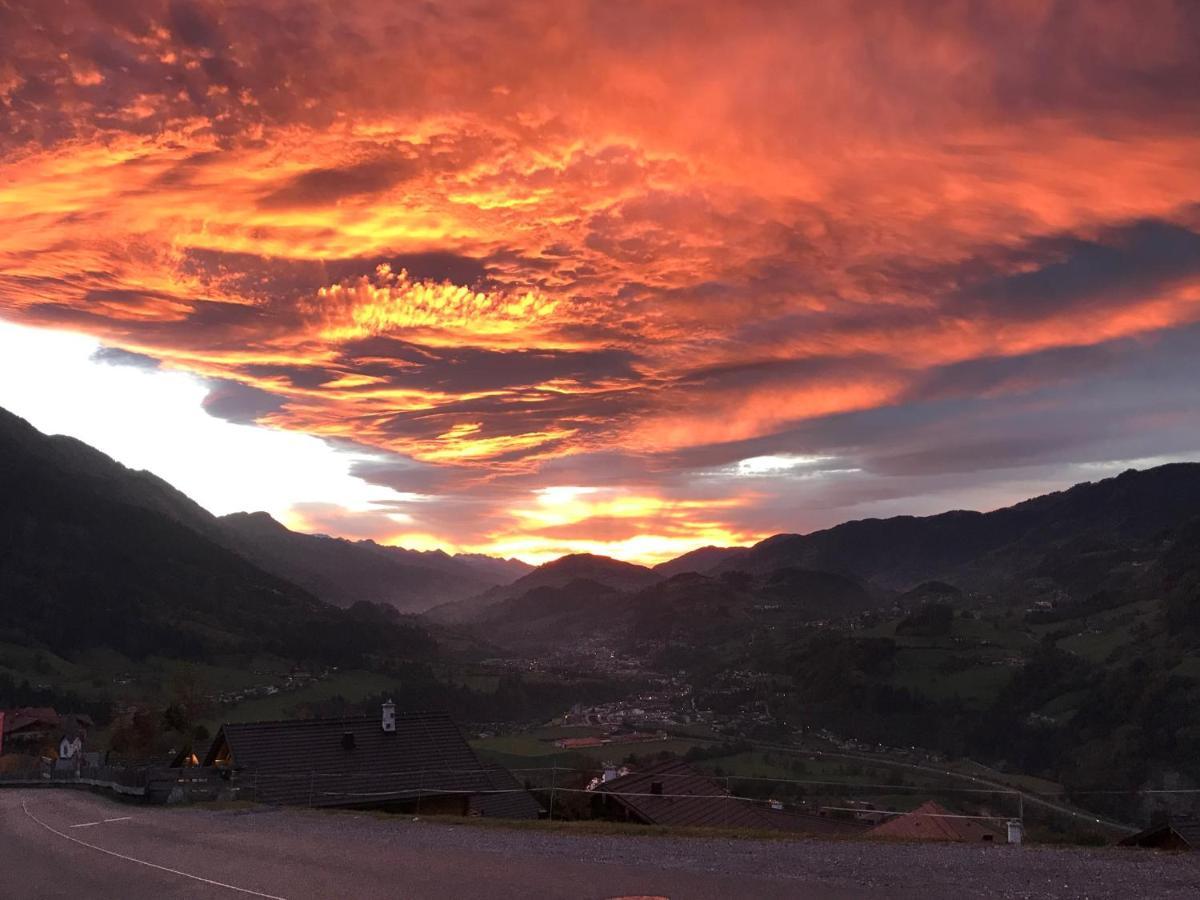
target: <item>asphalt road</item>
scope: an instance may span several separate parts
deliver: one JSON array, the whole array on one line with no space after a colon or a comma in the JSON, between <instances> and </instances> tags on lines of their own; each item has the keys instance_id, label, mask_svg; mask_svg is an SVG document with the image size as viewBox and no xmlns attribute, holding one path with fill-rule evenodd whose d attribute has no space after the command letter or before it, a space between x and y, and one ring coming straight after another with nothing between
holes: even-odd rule
<instances>
[{"instance_id":1,"label":"asphalt road","mask_svg":"<svg viewBox=\"0 0 1200 900\"><path fill-rule=\"evenodd\" d=\"M315 898L602 898L625 897L714 898L955 898L979 896L1038 897L1192 897L1200 895L1200 862L1194 856L1137 852L817 841L765 841L581 835L412 820L408 818L298 810L224 810L126 805L78 790L0 789L0 896L6 900L33 898L214 898L218 897Z\"/></svg>"}]
</instances>

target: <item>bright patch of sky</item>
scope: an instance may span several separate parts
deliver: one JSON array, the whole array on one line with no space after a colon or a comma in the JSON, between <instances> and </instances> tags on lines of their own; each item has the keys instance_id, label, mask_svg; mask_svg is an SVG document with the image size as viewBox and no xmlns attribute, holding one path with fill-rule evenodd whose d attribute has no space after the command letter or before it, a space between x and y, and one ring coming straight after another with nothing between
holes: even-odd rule
<instances>
[{"instance_id":1,"label":"bright patch of sky","mask_svg":"<svg viewBox=\"0 0 1200 900\"><path fill-rule=\"evenodd\" d=\"M337 450L316 437L251 425L235 424L208 414L201 405L210 388L203 379L184 373L127 365L115 365L92 358L101 345L95 339L75 334L22 327L0 320L0 406L23 418L45 434L71 434L129 467L154 472L215 514L265 510L287 525L294 521L290 509L296 502L329 502L351 511L370 511L377 504L417 499L367 482L348 474L351 465L370 456Z\"/></svg>"},{"instance_id":2,"label":"bright patch of sky","mask_svg":"<svg viewBox=\"0 0 1200 900\"><path fill-rule=\"evenodd\" d=\"M785 455L768 455L753 457L741 460L734 467L736 474L744 476L779 475L799 469L823 471L828 470L825 464L836 461L836 457L830 456L800 455ZM843 468L836 471L848 471Z\"/></svg>"}]
</instances>

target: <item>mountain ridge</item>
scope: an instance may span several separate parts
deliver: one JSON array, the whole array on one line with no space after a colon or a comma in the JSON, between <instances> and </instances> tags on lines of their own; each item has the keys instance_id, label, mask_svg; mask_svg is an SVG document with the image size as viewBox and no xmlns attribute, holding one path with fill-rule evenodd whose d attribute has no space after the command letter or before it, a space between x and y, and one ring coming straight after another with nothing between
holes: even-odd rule
<instances>
[{"instance_id":1,"label":"mountain ridge","mask_svg":"<svg viewBox=\"0 0 1200 900\"><path fill-rule=\"evenodd\" d=\"M1186 519L1200 504L1200 463L1173 463L1145 470L1132 470L1095 482L1085 482L989 512L954 510L926 517L909 516L855 520L807 534L776 534L748 549L746 553L720 562L708 572L744 571L761 574L792 565L853 575L888 589L905 591L925 581L942 580L962 587L971 582L984 589L1005 585L1006 577L986 574L985 567L1011 572L1014 564L1029 569L1033 558L1070 540L1118 541L1143 540Z\"/></svg>"},{"instance_id":2,"label":"mountain ridge","mask_svg":"<svg viewBox=\"0 0 1200 900\"><path fill-rule=\"evenodd\" d=\"M417 613L435 605L476 595L491 587L510 581L533 568L515 560L501 560L480 555L452 556L442 551L419 551L292 531L265 512L241 512L219 517L152 472L127 467L97 449L71 436L42 434L27 421L0 408L0 432L12 453L35 450L66 474L77 479L79 486L106 498L160 514L241 555L261 569L304 588L334 606L348 607L360 600L387 604L404 613Z\"/></svg>"},{"instance_id":3,"label":"mountain ridge","mask_svg":"<svg viewBox=\"0 0 1200 900\"><path fill-rule=\"evenodd\" d=\"M476 560L465 561L440 551L417 551L360 540L291 531L264 512L231 514L218 519L237 550L262 567L300 585L334 605L347 607L360 600L384 603L404 613L419 613L438 605L472 597L500 583L495 579L504 577L507 560L489 568Z\"/></svg>"},{"instance_id":4,"label":"mountain ridge","mask_svg":"<svg viewBox=\"0 0 1200 900\"><path fill-rule=\"evenodd\" d=\"M284 658L353 666L371 654L427 655L433 644L423 629L399 623L368 603L350 611L338 610L286 580L259 568L240 554L176 517L179 509L192 516L204 510L161 480L129 469L85 445L44 436L25 421L7 412L0 416L0 453L6 464L0 471L0 542L7 550L0 560L0 640L27 646L42 646L64 656L107 647L136 660L151 655L188 660L269 652Z\"/></svg>"}]
</instances>

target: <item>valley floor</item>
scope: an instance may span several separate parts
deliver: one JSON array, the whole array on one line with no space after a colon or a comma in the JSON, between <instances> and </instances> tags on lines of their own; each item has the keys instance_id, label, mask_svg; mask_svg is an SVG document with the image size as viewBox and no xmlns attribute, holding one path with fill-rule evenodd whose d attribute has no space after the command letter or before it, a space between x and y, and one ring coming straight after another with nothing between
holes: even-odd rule
<instances>
[{"instance_id":1,"label":"valley floor","mask_svg":"<svg viewBox=\"0 0 1200 900\"><path fill-rule=\"evenodd\" d=\"M489 897L606 898L635 895L677 898L1066 897L1195 897L1200 890L1200 854L1163 854L1135 850L897 844L856 841L770 841L570 834L354 814L289 810L173 809L122 804L78 791L0 789L0 896L7 898L205 898L244 896L275 898Z\"/></svg>"}]
</instances>

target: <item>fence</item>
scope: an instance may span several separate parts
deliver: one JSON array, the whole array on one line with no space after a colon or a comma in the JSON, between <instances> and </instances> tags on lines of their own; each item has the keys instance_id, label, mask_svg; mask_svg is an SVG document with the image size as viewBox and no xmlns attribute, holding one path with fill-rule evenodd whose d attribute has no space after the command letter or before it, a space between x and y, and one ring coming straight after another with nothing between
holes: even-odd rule
<instances>
[{"instance_id":1,"label":"fence","mask_svg":"<svg viewBox=\"0 0 1200 900\"><path fill-rule=\"evenodd\" d=\"M604 770L558 766L538 766L502 770L509 782L496 778L497 768L403 770L374 772L291 772L237 771L232 776L231 785L236 798L272 804L316 807L385 806L423 814L434 814L483 799L534 796L548 818L595 818L598 806L614 801L644 806L674 800L673 819L689 816L698 824L827 833L865 828L912 811L854 803L853 796L869 790L884 796L946 794L986 807L969 812L950 811L918 814L924 817L987 822L1002 836L1009 822L1025 818L1020 792L986 788L950 788L934 793L926 786L860 783L810 779L780 779L752 776L656 773L657 791L642 786L618 790L602 782ZM819 790L818 799L800 800L795 789ZM744 813L747 809L765 811L772 821Z\"/></svg>"},{"instance_id":2,"label":"fence","mask_svg":"<svg viewBox=\"0 0 1200 900\"><path fill-rule=\"evenodd\" d=\"M171 802L177 800L215 799L222 781L216 770L195 768L181 769L143 765L86 765L78 767L43 763L21 772L0 773L0 787L75 787L108 792L118 796L144 799L151 802Z\"/></svg>"},{"instance_id":3,"label":"fence","mask_svg":"<svg viewBox=\"0 0 1200 900\"><path fill-rule=\"evenodd\" d=\"M496 798L534 796L549 817L585 817L589 797L702 801L728 806L745 805L808 816L874 824L896 816L907 815L924 799L943 799L954 809L942 814L922 813L932 818L974 819L998 824L1014 820L1024 823L1031 802L1042 816L1057 816L1090 826L1128 832L1133 828L1063 804L1066 792L1041 792L989 785L977 787L720 774L698 775L710 784L708 791L673 791L670 786L679 779L697 780L698 774L659 773L653 777L662 783L662 792L618 791L602 787L603 769L551 765L516 768L432 769L385 772L226 772L200 767L172 768L126 765L82 766L77 769L46 764L32 771L0 774L0 786L81 787L154 802L230 798L277 805L330 806L410 805L418 812L434 813L442 809L437 798ZM1093 792L1139 796L1186 795L1200 800L1200 789ZM855 801L865 795L875 802Z\"/></svg>"}]
</instances>

